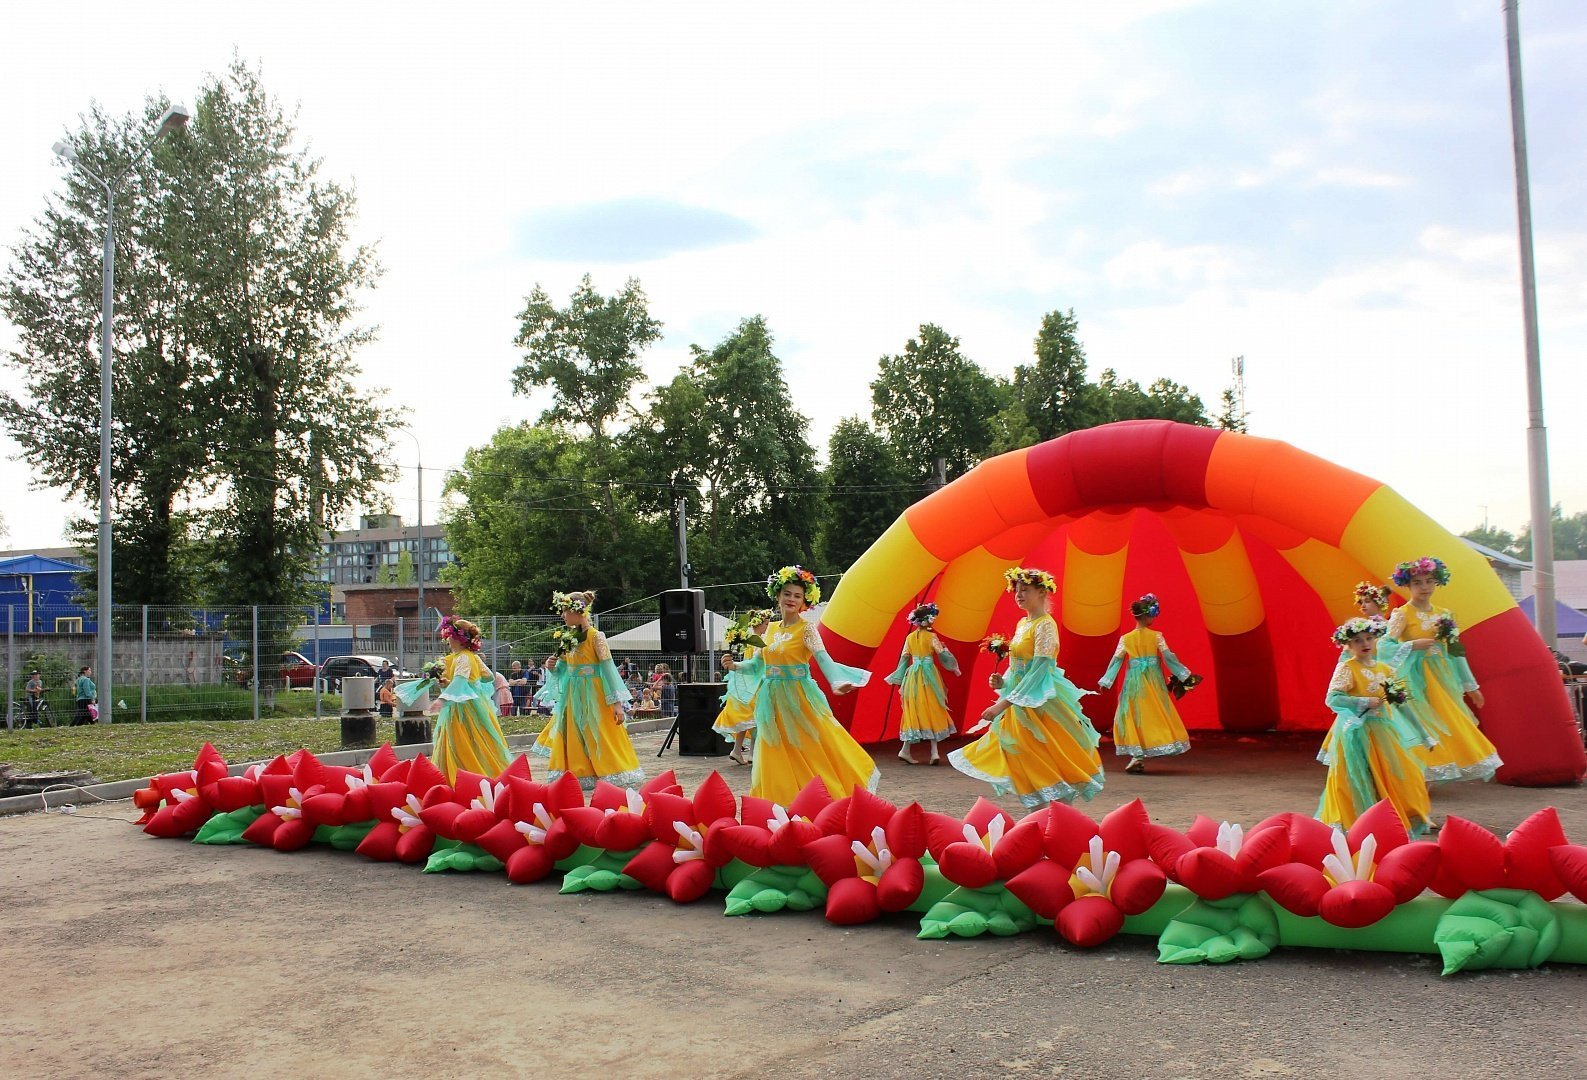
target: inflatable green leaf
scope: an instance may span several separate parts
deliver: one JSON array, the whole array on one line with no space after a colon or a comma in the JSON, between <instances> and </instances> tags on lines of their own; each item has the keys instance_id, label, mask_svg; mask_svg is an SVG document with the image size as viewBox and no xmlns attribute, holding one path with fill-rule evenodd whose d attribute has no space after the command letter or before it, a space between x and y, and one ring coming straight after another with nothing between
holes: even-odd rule
<instances>
[{"instance_id":1,"label":"inflatable green leaf","mask_svg":"<svg viewBox=\"0 0 1587 1080\"><path fill-rule=\"evenodd\" d=\"M1536 894L1525 890L1497 889L1466 893L1457 899L1439 919L1432 936L1444 961L1444 976L1464 970L1535 968L1551 957L1560 940L1559 915Z\"/></svg>"},{"instance_id":2,"label":"inflatable green leaf","mask_svg":"<svg viewBox=\"0 0 1587 1080\"><path fill-rule=\"evenodd\" d=\"M192 842L197 844L226 845L243 843L242 834L264 811L264 806L247 806L227 813L219 813L211 816L199 830Z\"/></svg>"},{"instance_id":3,"label":"inflatable green leaf","mask_svg":"<svg viewBox=\"0 0 1587 1080\"><path fill-rule=\"evenodd\" d=\"M355 850L376 824L373 820L330 828L327 842L338 850Z\"/></svg>"},{"instance_id":4,"label":"inflatable green leaf","mask_svg":"<svg viewBox=\"0 0 1587 1080\"><path fill-rule=\"evenodd\" d=\"M490 872L503 870L503 863L477 846L450 840L438 839L424 867L424 873L451 872Z\"/></svg>"},{"instance_id":5,"label":"inflatable green leaf","mask_svg":"<svg viewBox=\"0 0 1587 1080\"><path fill-rule=\"evenodd\" d=\"M1174 917L1159 936L1159 962L1175 964L1209 963L1220 964L1240 960L1255 960L1266 956L1279 941L1279 925L1270 903L1259 894L1237 894L1217 901L1197 900Z\"/></svg>"},{"instance_id":6,"label":"inflatable green leaf","mask_svg":"<svg viewBox=\"0 0 1587 1080\"><path fill-rule=\"evenodd\" d=\"M587 863L573 868L565 875L559 892L565 894L577 893L584 891L609 892L621 889L631 891L643 888L640 882L621 872L636 852L614 853L603 851L598 857Z\"/></svg>"},{"instance_id":7,"label":"inflatable green leaf","mask_svg":"<svg viewBox=\"0 0 1587 1080\"><path fill-rule=\"evenodd\" d=\"M806 911L819 909L824 905L827 889L816 875L805 867L773 867L755 870L736 884L727 895L723 913L729 917L759 912L770 913L783 910Z\"/></svg>"},{"instance_id":8,"label":"inflatable green leaf","mask_svg":"<svg viewBox=\"0 0 1587 1080\"><path fill-rule=\"evenodd\" d=\"M979 889L957 887L930 907L922 918L918 939L940 939L951 935L968 938L988 933L998 936L1011 936L1033 929L1037 923L1036 915L1021 901L999 883Z\"/></svg>"}]
</instances>

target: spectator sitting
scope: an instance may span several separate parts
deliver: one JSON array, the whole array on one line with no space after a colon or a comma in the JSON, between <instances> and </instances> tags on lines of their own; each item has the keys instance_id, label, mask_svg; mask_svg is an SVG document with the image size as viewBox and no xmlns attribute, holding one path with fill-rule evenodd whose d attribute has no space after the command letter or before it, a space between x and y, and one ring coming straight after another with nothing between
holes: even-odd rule
<instances>
[{"instance_id":1,"label":"spectator sitting","mask_svg":"<svg viewBox=\"0 0 1587 1080\"><path fill-rule=\"evenodd\" d=\"M665 719L677 715L677 701L676 688L669 673L663 673L659 681L659 698L661 710L661 714Z\"/></svg>"},{"instance_id":2,"label":"spectator sitting","mask_svg":"<svg viewBox=\"0 0 1587 1080\"><path fill-rule=\"evenodd\" d=\"M656 692L652 687L646 686L639 690L637 698L637 711L659 711L660 705Z\"/></svg>"}]
</instances>

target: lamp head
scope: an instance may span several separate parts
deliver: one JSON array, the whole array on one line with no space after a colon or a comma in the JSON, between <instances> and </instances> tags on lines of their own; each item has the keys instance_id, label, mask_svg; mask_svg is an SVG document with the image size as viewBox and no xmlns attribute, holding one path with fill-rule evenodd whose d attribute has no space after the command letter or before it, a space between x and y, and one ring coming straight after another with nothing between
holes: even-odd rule
<instances>
[{"instance_id":1,"label":"lamp head","mask_svg":"<svg viewBox=\"0 0 1587 1080\"><path fill-rule=\"evenodd\" d=\"M72 163L76 161L77 155L75 149L64 141L56 141L52 146L52 150L56 156L67 162Z\"/></svg>"},{"instance_id":2,"label":"lamp head","mask_svg":"<svg viewBox=\"0 0 1587 1080\"><path fill-rule=\"evenodd\" d=\"M171 131L185 127L192 118L192 114L184 104L173 104L162 114L156 134L157 138Z\"/></svg>"}]
</instances>

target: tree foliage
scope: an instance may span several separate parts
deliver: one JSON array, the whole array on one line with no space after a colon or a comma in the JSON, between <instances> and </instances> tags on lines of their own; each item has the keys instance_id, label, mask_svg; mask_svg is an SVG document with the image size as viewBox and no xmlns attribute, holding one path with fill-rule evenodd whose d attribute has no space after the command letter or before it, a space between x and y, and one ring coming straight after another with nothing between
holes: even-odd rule
<instances>
[{"instance_id":1,"label":"tree foliage","mask_svg":"<svg viewBox=\"0 0 1587 1080\"><path fill-rule=\"evenodd\" d=\"M833 570L846 570L924 490L913 471L900 462L890 444L860 417L848 417L838 422L829 438L827 476L832 494L824 528L822 545L824 565Z\"/></svg>"},{"instance_id":2,"label":"tree foliage","mask_svg":"<svg viewBox=\"0 0 1587 1080\"><path fill-rule=\"evenodd\" d=\"M1552 534L1555 560L1578 560L1587 559L1587 512L1566 516L1561 505L1557 504L1552 508ZM1529 523L1522 528L1514 546L1515 553L1518 558L1529 560L1533 557L1532 529Z\"/></svg>"},{"instance_id":3,"label":"tree foliage","mask_svg":"<svg viewBox=\"0 0 1587 1080\"><path fill-rule=\"evenodd\" d=\"M949 479L960 476L987 455L994 442L994 419L1004 402L996 380L973 361L961 355L959 340L934 324L922 324L918 337L907 340L902 354L881 357L877 378L871 383L873 420L886 436L898 458L922 478L930 473L935 458L945 458Z\"/></svg>"}]
</instances>

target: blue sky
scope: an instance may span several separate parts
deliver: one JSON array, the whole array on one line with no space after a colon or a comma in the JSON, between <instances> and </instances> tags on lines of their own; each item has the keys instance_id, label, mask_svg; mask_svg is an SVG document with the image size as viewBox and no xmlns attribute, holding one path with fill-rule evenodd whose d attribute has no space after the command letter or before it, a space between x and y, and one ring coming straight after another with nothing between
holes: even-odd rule
<instances>
[{"instance_id":1,"label":"blue sky","mask_svg":"<svg viewBox=\"0 0 1587 1080\"><path fill-rule=\"evenodd\" d=\"M0 72L5 99L33 103L0 116L0 241L9 246L62 178L47 149L93 100L124 112L158 89L190 101L202 77L237 54L262 66L266 86L290 105L327 174L357 185L360 240L376 243L387 275L366 303L381 338L361 355L371 393L419 430L427 470L458 465L458 446L486 440L497 424L535 417L545 402L508 395L516 314L536 283L562 298L586 271L606 290L638 276L667 335L645 360L655 382L752 313L766 315L818 446L839 417L866 412L874 365L930 320L960 337L967 355L1003 375L1026 359L1043 311L1074 308L1092 365L1145 381L1167 374L1215 402L1235 354L1246 356L1252 428L1383 480L1457 531L1488 518L1512 529L1526 520L1523 362L1502 13L1496 0L1289 3L1147 0L1103 5L454 4L446 13L414 4L162 5L163 22L125 5L85 4L69 22L109 28L70 50L26 49ZM1574 415L1587 393L1587 171L1579 118L1587 114L1587 9L1576 0L1530 0L1521 9L1554 499L1587 511L1587 429ZM26 492L27 468L8 459L0 467L10 546L53 543L68 511L53 492ZM0 8L0 38L54 41L70 33L64 9ZM412 468L390 492L396 510L413 518ZM467 372L467 385L434 379L438 370ZM394 460L412 467L412 445L401 439Z\"/></svg>"}]
</instances>

